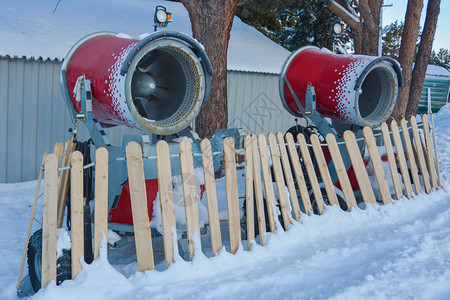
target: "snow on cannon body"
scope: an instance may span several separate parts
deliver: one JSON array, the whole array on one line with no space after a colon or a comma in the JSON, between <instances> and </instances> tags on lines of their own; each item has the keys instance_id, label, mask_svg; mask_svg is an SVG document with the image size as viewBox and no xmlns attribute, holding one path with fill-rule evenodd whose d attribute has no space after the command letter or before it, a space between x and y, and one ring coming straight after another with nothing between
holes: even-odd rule
<instances>
[{"instance_id":1,"label":"snow on cannon body","mask_svg":"<svg viewBox=\"0 0 450 300\"><path fill-rule=\"evenodd\" d=\"M309 137L313 132L323 137L330 133L334 135L338 142L343 140L342 134L346 130L352 130L358 139L363 137L362 131L363 127L368 126L374 128L378 127L390 117L398 98L399 88L402 84L401 68L398 62L390 58L358 55L341 55L333 53L326 49L321 49L311 46L306 46L292 53L285 62L282 68L279 81L279 88L281 100L285 109L296 117L301 117L306 120L306 124L293 126L288 131L294 134L303 133L309 144ZM343 158L352 186L355 191L359 189L345 145L341 143L340 148ZM333 182L339 187L338 179L330 156L327 147L323 148ZM363 155L365 147L364 142L360 140L358 144ZM341 206L345 206L345 201L342 201Z\"/></svg>"}]
</instances>

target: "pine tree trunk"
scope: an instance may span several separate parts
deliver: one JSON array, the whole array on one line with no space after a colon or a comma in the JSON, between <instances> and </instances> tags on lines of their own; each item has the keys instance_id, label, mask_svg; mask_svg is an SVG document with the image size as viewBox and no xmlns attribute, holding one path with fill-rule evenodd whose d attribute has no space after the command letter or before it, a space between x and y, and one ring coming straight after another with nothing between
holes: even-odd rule
<instances>
[{"instance_id":1,"label":"pine tree trunk","mask_svg":"<svg viewBox=\"0 0 450 300\"><path fill-rule=\"evenodd\" d=\"M228 119L227 98L227 52L231 29L237 5L243 1L233 0L180 0L188 11L192 27L193 37L199 41L204 47L210 59L214 72L212 79L210 96L208 101L204 103L196 120L196 130L201 138L210 137L215 133L216 129L227 128Z\"/></svg>"},{"instance_id":2,"label":"pine tree trunk","mask_svg":"<svg viewBox=\"0 0 450 300\"><path fill-rule=\"evenodd\" d=\"M412 78L408 104L406 110L406 116L415 115L417 112L427 68L430 57L437 24L438 16L440 12L440 0L428 0L427 13L424 28L422 35L421 40L416 58L416 62L412 74Z\"/></svg>"},{"instance_id":3,"label":"pine tree trunk","mask_svg":"<svg viewBox=\"0 0 450 300\"><path fill-rule=\"evenodd\" d=\"M408 3L405 19L404 28L401 39L401 44L399 52L399 62L402 67L403 85L399 93L399 97L395 108L394 109L392 116L398 120L400 117L405 115L406 109L409 99L410 85L411 83L412 67L415 55L416 43L418 35L420 23L420 19L423 6L423 0L410 0Z\"/></svg>"},{"instance_id":4,"label":"pine tree trunk","mask_svg":"<svg viewBox=\"0 0 450 300\"><path fill-rule=\"evenodd\" d=\"M349 9L348 3L344 0L337 0L334 2L329 2L327 7L351 27L354 44L354 49L356 54L361 54L377 56L378 54L378 46L380 13L383 0L360 0L359 4L360 14L360 22L355 22L354 18L348 16L352 14L352 13ZM336 3L340 6L334 4Z\"/></svg>"}]
</instances>

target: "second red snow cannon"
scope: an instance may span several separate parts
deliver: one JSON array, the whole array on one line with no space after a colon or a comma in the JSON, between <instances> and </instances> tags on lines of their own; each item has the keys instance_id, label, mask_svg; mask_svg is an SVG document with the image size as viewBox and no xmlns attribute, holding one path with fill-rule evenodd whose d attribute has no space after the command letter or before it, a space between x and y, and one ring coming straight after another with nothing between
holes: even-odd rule
<instances>
[{"instance_id":1,"label":"second red snow cannon","mask_svg":"<svg viewBox=\"0 0 450 300\"><path fill-rule=\"evenodd\" d=\"M331 52L327 49L321 49L311 46L307 46L293 52L285 62L281 72L280 83L280 95L282 103L286 110L295 116L309 116L316 112L333 120L363 126L376 127L389 118L397 102L399 89L402 83L402 78L400 66L397 61L386 57L377 57L357 55L339 55ZM306 99L309 87L314 87L315 93L315 98L312 103Z\"/></svg>"},{"instance_id":2,"label":"second red snow cannon","mask_svg":"<svg viewBox=\"0 0 450 300\"><path fill-rule=\"evenodd\" d=\"M373 128L378 127L390 117L398 99L399 88L402 84L402 75L399 63L393 59L386 57L378 57L358 55L339 55L328 50L310 46L306 46L292 53L285 62L282 68L279 81L279 88L281 100L284 108L294 116L304 118L307 122L302 126L296 125L289 129L292 134L303 133L309 143L309 137L313 132L324 138L327 134L334 134L338 141L343 141L342 134L345 130L352 130L358 139L363 137L362 128L366 126ZM345 145L341 143L340 148L343 158L352 186L355 191L359 189ZM332 179L339 188L338 179L330 155L327 155L328 147L323 147ZM363 156L365 148L363 139L359 139L358 145Z\"/></svg>"}]
</instances>

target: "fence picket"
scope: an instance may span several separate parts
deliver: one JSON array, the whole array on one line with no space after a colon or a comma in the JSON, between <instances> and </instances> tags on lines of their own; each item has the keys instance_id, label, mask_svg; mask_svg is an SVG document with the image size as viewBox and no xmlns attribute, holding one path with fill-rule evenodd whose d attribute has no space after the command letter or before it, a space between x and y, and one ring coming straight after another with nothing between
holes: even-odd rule
<instances>
[{"instance_id":1,"label":"fence picket","mask_svg":"<svg viewBox=\"0 0 450 300\"><path fill-rule=\"evenodd\" d=\"M61 228L63 224L65 210L68 192L69 192L69 180L70 170L63 170L61 173L60 180L58 188L58 228ZM66 167L69 166L71 154L74 150L75 152L76 144L71 140L67 140L65 146L65 154L62 163L62 167Z\"/></svg>"},{"instance_id":2,"label":"fence picket","mask_svg":"<svg viewBox=\"0 0 450 300\"><path fill-rule=\"evenodd\" d=\"M271 173L268 156L267 144L265 136L259 133L258 138L258 142L261 164L261 168L265 190L266 198L266 207L268 215L268 219L271 233L277 229L274 217L274 213L273 208L275 205L275 197L274 193L272 180Z\"/></svg>"},{"instance_id":3,"label":"fence picket","mask_svg":"<svg viewBox=\"0 0 450 300\"><path fill-rule=\"evenodd\" d=\"M329 148L331 157L338 177L341 188L345 198L349 211L353 207L357 206L356 200L354 194L348 175L347 171L344 164L339 147L337 144L335 135L331 134L326 135L326 140Z\"/></svg>"},{"instance_id":4,"label":"fence picket","mask_svg":"<svg viewBox=\"0 0 450 300\"><path fill-rule=\"evenodd\" d=\"M366 126L363 130L363 132L365 139L374 170L381 196L383 203L386 204L391 202L391 196L381 160L373 134L372 128Z\"/></svg>"},{"instance_id":5,"label":"fence picket","mask_svg":"<svg viewBox=\"0 0 450 300\"><path fill-rule=\"evenodd\" d=\"M289 192L291 204L295 220L299 221L301 212L300 208L293 178L292 171L290 164L283 135L280 131L276 135L279 147L280 154L285 177Z\"/></svg>"},{"instance_id":6,"label":"fence picket","mask_svg":"<svg viewBox=\"0 0 450 300\"><path fill-rule=\"evenodd\" d=\"M71 161L71 189L70 187L71 195L70 203L71 217L71 255L72 275L72 279L76 277L81 269L80 257L84 256L84 209L83 197L84 199L83 190L83 156L81 152L76 151L72 154Z\"/></svg>"},{"instance_id":7,"label":"fence picket","mask_svg":"<svg viewBox=\"0 0 450 300\"><path fill-rule=\"evenodd\" d=\"M260 244L263 245L264 241L264 234L266 230L266 222L265 218L263 198L261 177L261 173L260 160L258 148L257 138L255 134L251 134L251 141L253 164L254 191L256 207L258 227L260 239Z\"/></svg>"},{"instance_id":8,"label":"fence picket","mask_svg":"<svg viewBox=\"0 0 450 300\"><path fill-rule=\"evenodd\" d=\"M391 174L391 176L394 188L395 195L397 200L401 199L403 197L401 184L400 181L396 162L389 130L389 129L386 123L382 123L381 125L381 129L387 157Z\"/></svg>"},{"instance_id":9,"label":"fence picket","mask_svg":"<svg viewBox=\"0 0 450 300\"><path fill-rule=\"evenodd\" d=\"M109 154L106 148L102 147L97 149L95 153L95 202L94 218L95 222L94 227L94 259L100 256L100 245L104 235L107 242L108 218L108 158Z\"/></svg>"},{"instance_id":10,"label":"fence picket","mask_svg":"<svg viewBox=\"0 0 450 300\"><path fill-rule=\"evenodd\" d=\"M142 149L139 143L135 142L130 142L126 147L126 156L130 193L132 214L135 239L138 268L139 272L144 272L147 270L154 270L153 248L151 238L146 190L145 179L143 167L142 153Z\"/></svg>"},{"instance_id":11,"label":"fence picket","mask_svg":"<svg viewBox=\"0 0 450 300\"><path fill-rule=\"evenodd\" d=\"M290 217L291 211L290 213L290 208L288 200L288 197L280 160L280 156L277 144L276 136L272 132L268 136L269 147L271 156L272 164L273 171L277 187L279 198L280 208L283 220L284 225L284 229L287 230L290 223L291 225Z\"/></svg>"},{"instance_id":12,"label":"fence picket","mask_svg":"<svg viewBox=\"0 0 450 300\"><path fill-rule=\"evenodd\" d=\"M318 181L317 177L308 148L304 135L300 133L297 136L297 140L300 146L300 149L309 180L313 191L315 201L317 208L318 214L322 214L322 213L325 208L323 198Z\"/></svg>"},{"instance_id":13,"label":"fence picket","mask_svg":"<svg viewBox=\"0 0 450 300\"><path fill-rule=\"evenodd\" d=\"M332 181L330 173L323 153L322 146L318 137L315 133L310 138L312 146L322 180L324 184L328 199L330 205L339 205L334 185Z\"/></svg>"},{"instance_id":14,"label":"fence picket","mask_svg":"<svg viewBox=\"0 0 450 300\"><path fill-rule=\"evenodd\" d=\"M414 116L411 116L409 120L410 123L412 127L412 132L414 140L415 147L417 154L419 170L420 170L424 184L426 193L430 193L431 191L430 179L426 165L425 158L423 151L422 144L423 143L419 133L416 120Z\"/></svg>"},{"instance_id":15,"label":"fence picket","mask_svg":"<svg viewBox=\"0 0 450 300\"><path fill-rule=\"evenodd\" d=\"M45 159L45 171L43 212L42 233L42 266L41 287L45 287L52 280L56 282L56 263L57 257L56 258L57 245L56 247L57 232L56 228L57 222L57 190L58 174L57 167L58 159L55 154L49 154Z\"/></svg>"},{"instance_id":16,"label":"fence picket","mask_svg":"<svg viewBox=\"0 0 450 300\"><path fill-rule=\"evenodd\" d=\"M434 158L431 139L430 134L429 126L428 122L428 118L426 114L422 114L423 128L425 138L426 148L426 156L428 164L428 168L432 186L435 191L437 188L437 182L435 166Z\"/></svg>"},{"instance_id":17,"label":"fence picket","mask_svg":"<svg viewBox=\"0 0 450 300\"><path fill-rule=\"evenodd\" d=\"M312 211L312 208L310 200L309 194L301 165L297 150L295 146L293 135L291 133L287 133L285 137L288 145L288 149L290 157L290 161L292 165L296 179L298 188L299 189L301 198L305 213L309 215Z\"/></svg>"},{"instance_id":18,"label":"fence picket","mask_svg":"<svg viewBox=\"0 0 450 300\"><path fill-rule=\"evenodd\" d=\"M205 185L205 190L207 201L207 207L208 211L211 240L212 252L213 256L221 250L222 246L222 240L221 235L218 208L216 188L214 171L212 150L210 140L205 139L200 143L202 155L203 170Z\"/></svg>"},{"instance_id":19,"label":"fence picket","mask_svg":"<svg viewBox=\"0 0 450 300\"><path fill-rule=\"evenodd\" d=\"M57 157L57 163L58 169L61 165L61 162L63 154L64 146L62 142L57 142L54 147L54 151L53 152Z\"/></svg>"},{"instance_id":20,"label":"fence picket","mask_svg":"<svg viewBox=\"0 0 450 300\"><path fill-rule=\"evenodd\" d=\"M376 199L364 164L354 133L351 131L344 131L344 138L346 145L352 164L357 180L364 202L369 203L376 203Z\"/></svg>"},{"instance_id":21,"label":"fence picket","mask_svg":"<svg viewBox=\"0 0 450 300\"><path fill-rule=\"evenodd\" d=\"M251 135L246 135L244 139L245 159L245 183L246 209L245 207L246 215L247 241L248 245L247 245L249 250L252 245L251 241L255 239L254 214L254 209L253 190L254 192L253 183L253 153Z\"/></svg>"},{"instance_id":22,"label":"fence picket","mask_svg":"<svg viewBox=\"0 0 450 300\"><path fill-rule=\"evenodd\" d=\"M410 168L409 171L411 174L412 181L414 185L416 195L418 195L421 191L421 186L419 177L418 177L416 160L415 159L411 141L407 124L405 119L401 117L400 124L400 125L402 129L402 134L406 152ZM397 143L396 146L397 148Z\"/></svg>"},{"instance_id":23,"label":"fence picket","mask_svg":"<svg viewBox=\"0 0 450 300\"><path fill-rule=\"evenodd\" d=\"M241 238L240 228L240 224L239 201L238 196L237 177L236 170L235 149L234 138L228 137L223 140L224 159L225 177L227 196L228 217L229 221L229 229L230 249L231 253L235 254L238 250Z\"/></svg>"},{"instance_id":24,"label":"fence picket","mask_svg":"<svg viewBox=\"0 0 450 300\"><path fill-rule=\"evenodd\" d=\"M430 116L432 128L433 140L434 148L435 162L435 166L438 178L438 184L441 189L443 187L442 182L441 174L440 173L438 157L436 140L435 127L434 122L434 118L432 113L431 112Z\"/></svg>"},{"instance_id":25,"label":"fence picket","mask_svg":"<svg viewBox=\"0 0 450 300\"><path fill-rule=\"evenodd\" d=\"M170 154L168 145L166 141L161 140L156 144L155 151L157 157L156 161L158 181L158 188L161 212L161 219L163 234L164 251L166 264L167 268L174 260L174 238L173 233L176 229L176 223L174 207L173 192L171 169Z\"/></svg>"},{"instance_id":26,"label":"fence picket","mask_svg":"<svg viewBox=\"0 0 450 300\"><path fill-rule=\"evenodd\" d=\"M200 233L198 211L197 197L193 162L192 147L190 142L186 140L181 141L179 146L180 162L183 192L186 220L186 224L190 259L192 260L195 254L194 235L198 233L198 241L200 244Z\"/></svg>"}]
</instances>

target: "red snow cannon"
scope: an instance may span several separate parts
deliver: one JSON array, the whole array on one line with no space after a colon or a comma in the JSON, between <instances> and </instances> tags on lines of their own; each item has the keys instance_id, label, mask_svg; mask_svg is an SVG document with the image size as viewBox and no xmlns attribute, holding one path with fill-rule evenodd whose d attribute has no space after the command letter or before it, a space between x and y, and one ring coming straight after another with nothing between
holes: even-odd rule
<instances>
[{"instance_id":1,"label":"red snow cannon","mask_svg":"<svg viewBox=\"0 0 450 300\"><path fill-rule=\"evenodd\" d=\"M400 66L397 61L386 57L376 57L357 55L339 55L331 52L327 49L321 49L311 46L307 46L293 52L285 62L281 72L280 81L280 94L284 108L295 116L303 116L298 103L305 107L305 99L308 86L315 86L316 104L315 110L323 116L334 120L363 126L376 127L389 118L397 101L399 88L402 83L402 78Z\"/></svg>"},{"instance_id":2,"label":"red snow cannon","mask_svg":"<svg viewBox=\"0 0 450 300\"><path fill-rule=\"evenodd\" d=\"M199 112L202 104L209 96L212 68L203 47L196 41L187 35L178 32L163 31L149 35L142 39L134 39L109 32L94 33L82 39L74 45L65 58L63 66L62 86L68 89L62 92L70 97L73 113L79 113L81 109L80 97L77 93L77 82L84 75L91 80L92 98L92 111L102 126L107 127L118 125L126 125L161 135L168 135L176 133L187 127L195 118Z\"/></svg>"}]
</instances>

